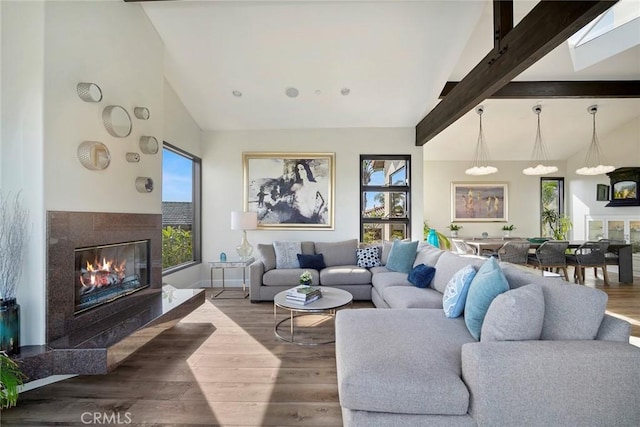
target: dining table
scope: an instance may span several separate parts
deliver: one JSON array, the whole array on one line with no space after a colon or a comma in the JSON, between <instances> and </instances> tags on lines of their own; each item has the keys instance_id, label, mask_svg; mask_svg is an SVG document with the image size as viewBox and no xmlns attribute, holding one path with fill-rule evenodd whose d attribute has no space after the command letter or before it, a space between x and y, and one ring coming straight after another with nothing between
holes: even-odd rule
<instances>
[{"instance_id":1,"label":"dining table","mask_svg":"<svg viewBox=\"0 0 640 427\"><path fill-rule=\"evenodd\" d=\"M608 253L612 253L616 255L608 264L614 265L618 265L618 282L625 284L633 284L632 246L628 243L611 243L608 248ZM513 238L506 239L500 238L473 238L464 240L466 244L472 247L478 255L483 255L495 253L509 240L517 240ZM569 241L568 249L576 249L586 241ZM531 242L530 250L534 251L544 242L540 241ZM520 239L524 241L529 239Z\"/></svg>"}]
</instances>

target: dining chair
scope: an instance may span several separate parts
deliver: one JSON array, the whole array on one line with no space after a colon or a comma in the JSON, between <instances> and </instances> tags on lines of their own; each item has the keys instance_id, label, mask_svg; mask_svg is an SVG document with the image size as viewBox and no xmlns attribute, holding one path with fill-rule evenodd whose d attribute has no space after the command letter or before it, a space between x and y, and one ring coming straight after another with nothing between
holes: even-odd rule
<instances>
[{"instance_id":1,"label":"dining chair","mask_svg":"<svg viewBox=\"0 0 640 427\"><path fill-rule=\"evenodd\" d=\"M540 268L543 275L545 270L550 271L554 269L558 272L562 269L566 281L569 281L567 270L566 253L569 243L568 241L551 240L542 243L536 250L534 254L529 254L527 263L535 268Z\"/></svg>"},{"instance_id":2,"label":"dining chair","mask_svg":"<svg viewBox=\"0 0 640 427\"><path fill-rule=\"evenodd\" d=\"M580 245L571 255L567 255L567 264L574 267L574 278L577 278L578 283L584 284L585 267L593 267L595 272L600 267L603 271L604 285L609 285L606 264L606 259L605 255L610 243L607 241L599 240L601 241L588 241Z\"/></svg>"},{"instance_id":3,"label":"dining chair","mask_svg":"<svg viewBox=\"0 0 640 427\"><path fill-rule=\"evenodd\" d=\"M453 245L454 252L460 254L470 254L475 255L476 253L475 249L470 246L462 239L451 239L451 241Z\"/></svg>"},{"instance_id":4,"label":"dining chair","mask_svg":"<svg viewBox=\"0 0 640 427\"><path fill-rule=\"evenodd\" d=\"M605 264L610 265L614 265L619 266L619 255L617 249L613 250L608 248L605 254ZM604 239L604 238L597 241L607 242L611 245L612 244L626 244L627 242L621 239ZM598 277L597 272L597 268L594 268L594 274L597 279Z\"/></svg>"},{"instance_id":5,"label":"dining chair","mask_svg":"<svg viewBox=\"0 0 640 427\"><path fill-rule=\"evenodd\" d=\"M509 240L497 251L498 257L500 261L509 262L515 264L527 265L528 261L528 257L530 246L530 242L525 240Z\"/></svg>"}]
</instances>

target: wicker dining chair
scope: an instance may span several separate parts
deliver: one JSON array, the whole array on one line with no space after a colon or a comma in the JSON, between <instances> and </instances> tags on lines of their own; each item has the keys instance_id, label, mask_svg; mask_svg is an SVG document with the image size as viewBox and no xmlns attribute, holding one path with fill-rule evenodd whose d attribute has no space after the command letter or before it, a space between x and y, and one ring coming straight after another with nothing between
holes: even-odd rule
<instances>
[{"instance_id":1,"label":"wicker dining chair","mask_svg":"<svg viewBox=\"0 0 640 427\"><path fill-rule=\"evenodd\" d=\"M476 253L475 249L467 244L463 239L451 239L451 242L453 246L454 252L458 254L471 254L475 255Z\"/></svg>"},{"instance_id":2,"label":"wicker dining chair","mask_svg":"<svg viewBox=\"0 0 640 427\"><path fill-rule=\"evenodd\" d=\"M528 264L536 268L540 268L543 275L545 270L550 271L554 269L558 272L562 269L566 281L569 281L567 270L566 253L569 243L568 241L563 241L551 240L543 243L536 249L535 254L529 254L528 260Z\"/></svg>"},{"instance_id":3,"label":"wicker dining chair","mask_svg":"<svg viewBox=\"0 0 640 427\"><path fill-rule=\"evenodd\" d=\"M528 262L528 258L530 246L530 242L525 240L510 240L505 243L497 252L500 261L516 264L526 265Z\"/></svg>"},{"instance_id":4,"label":"wicker dining chair","mask_svg":"<svg viewBox=\"0 0 640 427\"><path fill-rule=\"evenodd\" d=\"M567 264L575 268L574 275L575 279L577 276L578 283L584 284L585 267L593 267L595 271L599 267L603 270L604 285L609 285L606 264L606 259L605 255L609 246L609 241L600 241L588 241L580 245L574 252L574 254L567 256Z\"/></svg>"}]
</instances>

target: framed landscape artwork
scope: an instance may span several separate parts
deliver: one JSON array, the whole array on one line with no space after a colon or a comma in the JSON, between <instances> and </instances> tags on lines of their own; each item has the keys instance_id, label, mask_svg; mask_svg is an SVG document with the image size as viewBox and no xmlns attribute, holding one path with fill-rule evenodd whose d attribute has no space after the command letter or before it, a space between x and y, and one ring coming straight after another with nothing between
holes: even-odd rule
<instances>
[{"instance_id":1,"label":"framed landscape artwork","mask_svg":"<svg viewBox=\"0 0 640 427\"><path fill-rule=\"evenodd\" d=\"M245 211L256 212L258 217L258 229L322 229L333 230L334 224L335 153L269 153L247 152L243 154L244 178L244 199Z\"/></svg>"},{"instance_id":2,"label":"framed landscape artwork","mask_svg":"<svg viewBox=\"0 0 640 427\"><path fill-rule=\"evenodd\" d=\"M471 222L504 222L508 221L508 187L507 183L475 183L453 182L451 192L452 196L452 222L458 221Z\"/></svg>"}]
</instances>

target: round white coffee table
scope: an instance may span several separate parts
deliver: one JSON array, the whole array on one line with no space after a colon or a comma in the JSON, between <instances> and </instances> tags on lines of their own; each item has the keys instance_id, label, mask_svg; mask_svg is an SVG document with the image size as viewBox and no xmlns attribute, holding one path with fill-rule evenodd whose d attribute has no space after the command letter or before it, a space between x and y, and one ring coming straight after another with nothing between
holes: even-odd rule
<instances>
[{"instance_id":1,"label":"round white coffee table","mask_svg":"<svg viewBox=\"0 0 640 427\"><path fill-rule=\"evenodd\" d=\"M306 305L299 304L292 302L286 298L287 291L283 291L277 294L274 298L274 332L277 337L285 341L301 345L316 345L327 344L335 342L335 337L333 340L316 342L317 341L303 341L295 339L295 324L294 319L297 317L316 314L325 314L334 317L337 309L352 305L353 297L351 293L337 288L321 287L323 297ZM281 324L288 321L290 324L289 330L290 334L288 338L280 334L278 330ZM289 316L279 321L277 319L277 313L278 307L289 312Z\"/></svg>"}]
</instances>

